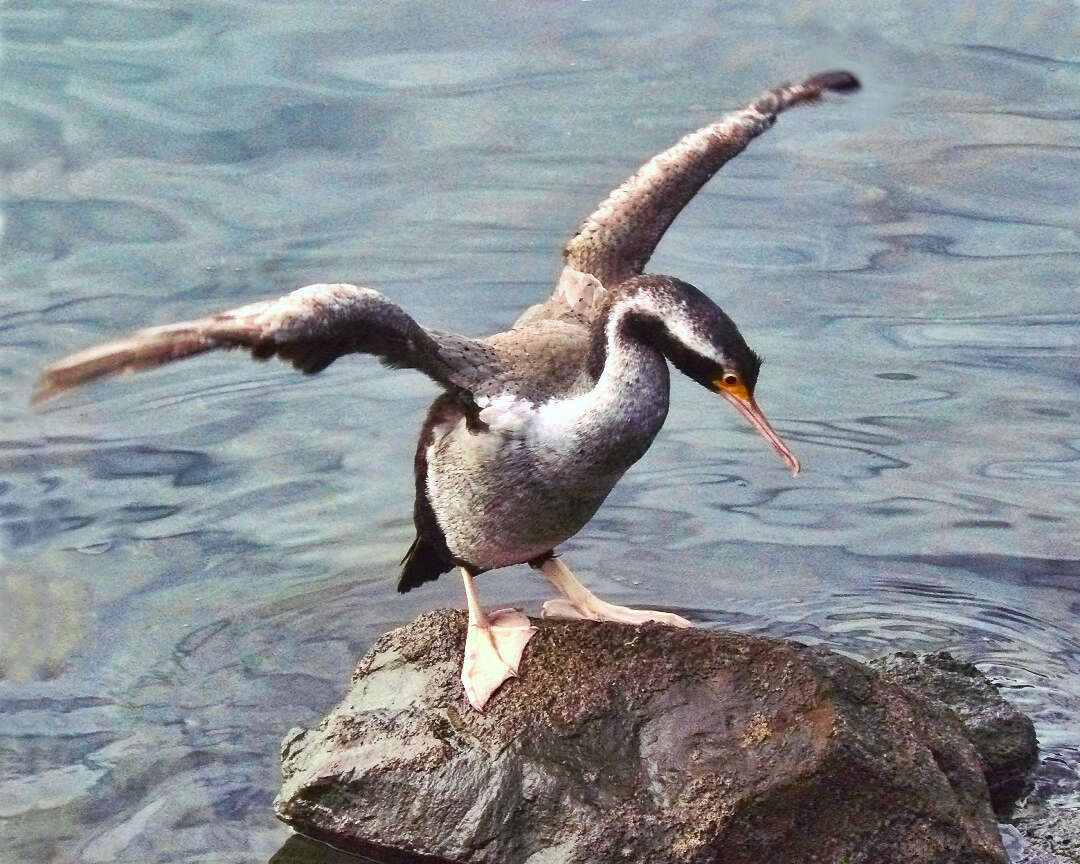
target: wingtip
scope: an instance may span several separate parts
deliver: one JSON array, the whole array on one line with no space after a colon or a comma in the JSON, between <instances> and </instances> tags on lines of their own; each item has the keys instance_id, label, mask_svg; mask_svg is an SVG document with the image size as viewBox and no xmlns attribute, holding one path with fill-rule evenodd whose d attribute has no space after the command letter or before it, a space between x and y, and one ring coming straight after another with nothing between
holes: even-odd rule
<instances>
[{"instance_id":1,"label":"wingtip","mask_svg":"<svg viewBox=\"0 0 1080 864\"><path fill-rule=\"evenodd\" d=\"M69 388L63 384L57 381L50 368L45 371L37 381L29 400L31 406L35 407L54 398Z\"/></svg>"},{"instance_id":2,"label":"wingtip","mask_svg":"<svg viewBox=\"0 0 1080 864\"><path fill-rule=\"evenodd\" d=\"M830 70L813 75L804 82L804 86L836 92L847 92L861 89L861 83L855 75L845 70Z\"/></svg>"}]
</instances>

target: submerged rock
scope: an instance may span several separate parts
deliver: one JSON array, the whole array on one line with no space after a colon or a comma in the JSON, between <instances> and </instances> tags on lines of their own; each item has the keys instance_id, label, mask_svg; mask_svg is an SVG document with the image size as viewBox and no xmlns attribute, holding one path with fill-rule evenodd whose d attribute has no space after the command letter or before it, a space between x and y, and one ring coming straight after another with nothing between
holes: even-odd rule
<instances>
[{"instance_id":1,"label":"submerged rock","mask_svg":"<svg viewBox=\"0 0 1080 864\"><path fill-rule=\"evenodd\" d=\"M292 731L282 745L284 783L274 808L296 830L369 855L394 848L393 860L545 864L822 862L1005 863L980 757L953 712L851 660L819 648L727 632L544 621L527 651L521 678L507 682L480 715L467 705L458 676L466 630L465 613L439 610L382 637L356 668L348 696L316 729Z\"/></svg>"}]
</instances>

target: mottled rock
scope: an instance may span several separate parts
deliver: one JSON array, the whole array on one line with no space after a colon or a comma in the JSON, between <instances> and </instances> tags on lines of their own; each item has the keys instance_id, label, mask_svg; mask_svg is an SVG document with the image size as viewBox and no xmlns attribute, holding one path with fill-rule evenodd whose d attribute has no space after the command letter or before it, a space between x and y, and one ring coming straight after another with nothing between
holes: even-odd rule
<instances>
[{"instance_id":1,"label":"mottled rock","mask_svg":"<svg viewBox=\"0 0 1080 864\"><path fill-rule=\"evenodd\" d=\"M1033 789L1018 807L1011 825L1003 826L1003 834L1011 861L1015 864L1080 864L1080 797L1076 785L1077 775L1074 755L1066 751L1048 756L1039 767L1034 777Z\"/></svg>"},{"instance_id":2,"label":"mottled rock","mask_svg":"<svg viewBox=\"0 0 1080 864\"><path fill-rule=\"evenodd\" d=\"M1041 852L1045 859L1054 854L1063 861L1080 862L1080 809L1074 807L1064 807L1049 808L1038 814L1022 819L1018 823L1027 841L1029 853L1033 862L1037 860L1037 853Z\"/></svg>"},{"instance_id":3,"label":"mottled rock","mask_svg":"<svg viewBox=\"0 0 1080 864\"><path fill-rule=\"evenodd\" d=\"M911 652L900 652L874 661L872 665L891 679L947 706L957 714L965 734L978 752L990 791L992 804L999 818L1008 819L1015 803L1027 788L1031 771L1037 762L1038 749L1034 725L1030 719L1001 697L996 687L973 665L956 659L946 652L918 655Z\"/></svg>"},{"instance_id":4,"label":"mottled rock","mask_svg":"<svg viewBox=\"0 0 1080 864\"><path fill-rule=\"evenodd\" d=\"M480 715L466 704L458 676L466 629L464 612L432 612L381 638L358 665L348 697L314 730L293 730L282 745L284 784L275 803L277 815L299 831L357 851L398 850L392 860L554 864L828 862L847 864L1005 862L978 755L952 712L930 698L917 697L859 663L818 648L727 632L544 621L528 649L521 678L508 682Z\"/></svg>"},{"instance_id":5,"label":"mottled rock","mask_svg":"<svg viewBox=\"0 0 1080 864\"><path fill-rule=\"evenodd\" d=\"M1012 864L1077 864L1080 860L1080 809L1074 800L1070 805L1041 805L1026 809L1017 815L1015 825L1005 826L1004 831Z\"/></svg>"}]
</instances>

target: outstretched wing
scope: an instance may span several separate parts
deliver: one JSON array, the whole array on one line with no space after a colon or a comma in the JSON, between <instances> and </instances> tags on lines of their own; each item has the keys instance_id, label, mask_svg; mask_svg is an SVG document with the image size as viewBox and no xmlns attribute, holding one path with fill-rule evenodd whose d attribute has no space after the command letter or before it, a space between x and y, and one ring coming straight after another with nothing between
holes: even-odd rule
<instances>
[{"instance_id":1,"label":"outstretched wing","mask_svg":"<svg viewBox=\"0 0 1080 864\"><path fill-rule=\"evenodd\" d=\"M279 299L259 302L203 319L141 330L130 336L71 355L45 370L32 401L38 402L105 375L143 370L212 350L244 348L260 361L278 355L306 373L317 373L342 356L353 353L373 354L392 367L417 369L451 390L471 392L498 372L498 361L491 347L464 337L427 330L378 291L348 284L317 284L303 287Z\"/></svg>"},{"instance_id":2,"label":"outstretched wing","mask_svg":"<svg viewBox=\"0 0 1080 864\"><path fill-rule=\"evenodd\" d=\"M801 102L818 99L825 90L842 91L858 89L859 81L849 72L834 71L818 74L800 83L767 91L745 107L683 137L674 146L652 158L604 200L582 224L564 249L565 268L552 299L587 317L604 288L610 288L632 276L641 274L660 240L677 215L717 170L773 124L778 113Z\"/></svg>"}]
</instances>

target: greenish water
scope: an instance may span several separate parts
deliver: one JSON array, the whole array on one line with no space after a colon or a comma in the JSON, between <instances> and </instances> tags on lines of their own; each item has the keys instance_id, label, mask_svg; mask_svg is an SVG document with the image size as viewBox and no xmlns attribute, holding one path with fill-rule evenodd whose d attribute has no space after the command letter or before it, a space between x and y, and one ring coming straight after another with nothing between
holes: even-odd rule
<instances>
[{"instance_id":1,"label":"greenish water","mask_svg":"<svg viewBox=\"0 0 1080 864\"><path fill-rule=\"evenodd\" d=\"M277 744L289 726L315 723L342 692L353 663L375 636L426 609L463 603L454 578L401 597L393 592L397 563L411 539L412 437L436 388L424 379L352 357L312 379L226 355L91 387L32 412L27 399L40 368L64 353L140 326L177 320L325 280L378 286L424 322L475 335L498 330L552 286L562 242L604 194L652 153L767 86L837 65L861 75L863 93L792 112L704 189L667 235L649 269L678 275L713 295L767 359L757 397L807 466L796 480L731 410L682 381L661 438L565 555L606 600L673 607L707 625L786 636L866 657L897 649L948 649L988 671L1035 720L1045 756L1035 795L1080 805L1080 399L1080 233L1080 40L1073 4L766 3L527 2L446 7L416 3L8 2L0 10L0 192L0 861L267 862L288 836L269 811L278 780ZM525 567L483 577L482 599L539 609L546 587Z\"/></svg>"}]
</instances>

